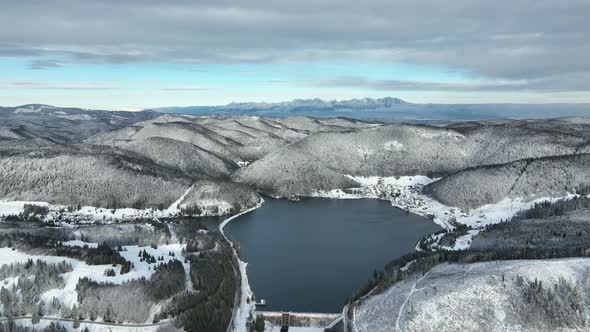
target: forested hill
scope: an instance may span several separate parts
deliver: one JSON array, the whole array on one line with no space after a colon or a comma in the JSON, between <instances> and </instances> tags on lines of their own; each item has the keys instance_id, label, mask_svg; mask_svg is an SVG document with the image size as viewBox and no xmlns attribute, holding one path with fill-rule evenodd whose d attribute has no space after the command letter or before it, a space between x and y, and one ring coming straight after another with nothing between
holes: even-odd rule
<instances>
[{"instance_id":1,"label":"forested hill","mask_svg":"<svg viewBox=\"0 0 590 332\"><path fill-rule=\"evenodd\" d=\"M182 197L179 207L188 212L226 213L250 208L258 203L259 197L254 189L231 181L233 174L241 167L312 134L320 132L341 132L377 126L382 124L339 118L328 119L298 118L275 119L252 117L201 117L162 115L155 119L153 112L132 113L65 109L41 105L29 105L12 109L2 109L2 115L6 120L0 127L0 174L4 180L0 185L0 200L39 201L62 205L84 205L107 208L149 208L166 209Z\"/></svg>"},{"instance_id":2,"label":"forested hill","mask_svg":"<svg viewBox=\"0 0 590 332\"><path fill-rule=\"evenodd\" d=\"M487 204L494 204L506 198L516 198L555 197L584 192L590 187L590 154L577 154L576 155L554 156L541 158L520 160L505 164L470 168L456 173L431 184L425 188L425 192L430 194L435 198L446 205L459 207L465 209L475 208Z\"/></svg>"},{"instance_id":3,"label":"forested hill","mask_svg":"<svg viewBox=\"0 0 590 332\"><path fill-rule=\"evenodd\" d=\"M32 104L15 107L0 107L0 139L32 139L42 143L69 143L78 142L97 133L120 128L131 125L136 122L157 117L158 113L150 111L132 112L91 110L76 108L60 108L47 105Z\"/></svg>"},{"instance_id":4,"label":"forested hill","mask_svg":"<svg viewBox=\"0 0 590 332\"><path fill-rule=\"evenodd\" d=\"M556 119L474 121L437 125L373 122L344 118L164 115L153 112L115 112L57 108L42 104L0 109L0 176L5 179L0 186L0 200L34 200L66 205L91 205L101 207L166 208L179 199L192 206L186 211L203 211L205 202L211 211L235 211L254 206L258 200L258 192L283 197L312 195L318 191L359 186L348 176L405 176L422 175L444 178L426 188L426 192L447 205L471 208L513 197L531 198L540 195L563 195L587 184L587 157L582 155L590 152L590 119L577 117Z\"/></svg>"},{"instance_id":5,"label":"forested hill","mask_svg":"<svg viewBox=\"0 0 590 332\"><path fill-rule=\"evenodd\" d=\"M307 195L319 190L335 189L355 185L346 175L367 176L400 176L425 175L436 177L448 175L472 167L507 163L521 159L576 154L587 151L590 138L590 126L586 118L567 118L553 120L491 121L458 123L446 126L437 126L402 124L391 124L348 132L322 133L311 135L283 149L254 162L246 170L240 170L240 181L268 193L279 196Z\"/></svg>"}]
</instances>

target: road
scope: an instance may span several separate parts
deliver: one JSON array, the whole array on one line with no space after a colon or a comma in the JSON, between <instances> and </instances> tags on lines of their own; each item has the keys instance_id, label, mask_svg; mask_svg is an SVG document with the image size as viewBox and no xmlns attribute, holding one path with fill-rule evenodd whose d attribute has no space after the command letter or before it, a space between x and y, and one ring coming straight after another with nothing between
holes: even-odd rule
<instances>
[{"instance_id":1,"label":"road","mask_svg":"<svg viewBox=\"0 0 590 332\"><path fill-rule=\"evenodd\" d=\"M164 325L170 322L167 320L163 320L157 323L119 323L99 322L83 320L79 320L80 323L96 325L109 326L117 327L136 328L155 327ZM57 318L45 317L40 317L40 320L50 321L57 322L65 322L72 323L76 320L72 319ZM13 318L14 321L21 320L28 320L32 319L32 316L22 316ZM8 321L8 318L0 318L0 323Z\"/></svg>"},{"instance_id":2,"label":"road","mask_svg":"<svg viewBox=\"0 0 590 332\"><path fill-rule=\"evenodd\" d=\"M430 271L426 273L422 276L422 277L415 281L415 282L412 286L411 290L399 309L396 320L395 331L402 331L400 327L400 323L402 315L404 314L403 311L413 294L424 289L426 287L418 288L417 287L418 283L427 277L427 276L430 272ZM390 291L394 289L392 286Z\"/></svg>"}]
</instances>

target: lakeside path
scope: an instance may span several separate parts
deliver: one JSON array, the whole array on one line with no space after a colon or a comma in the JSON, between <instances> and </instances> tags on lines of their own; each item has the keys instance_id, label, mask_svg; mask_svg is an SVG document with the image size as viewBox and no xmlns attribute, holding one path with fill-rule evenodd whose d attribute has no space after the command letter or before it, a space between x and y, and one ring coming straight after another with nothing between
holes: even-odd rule
<instances>
[{"instance_id":1,"label":"lakeside path","mask_svg":"<svg viewBox=\"0 0 590 332\"><path fill-rule=\"evenodd\" d=\"M233 245L233 243L226 235L223 228L231 221L243 215L262 207L264 200L261 196L259 203L256 206L232 216L226 219L219 225L219 229L222 235L232 248L234 255L238 262L241 280L240 285L240 294L235 296L237 301L239 296L239 303L236 302L230 323L227 330L229 332L246 332L246 323L251 313L254 309L254 303L247 304L247 299L253 295L248 280L247 272L246 269L248 264L242 261Z\"/></svg>"}]
</instances>

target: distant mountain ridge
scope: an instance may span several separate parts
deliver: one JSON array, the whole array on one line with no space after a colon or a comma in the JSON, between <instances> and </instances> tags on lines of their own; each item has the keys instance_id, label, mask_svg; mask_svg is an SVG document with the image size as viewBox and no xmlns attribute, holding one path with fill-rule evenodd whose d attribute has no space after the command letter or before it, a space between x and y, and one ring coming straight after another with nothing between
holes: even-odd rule
<instances>
[{"instance_id":1,"label":"distant mountain ridge","mask_svg":"<svg viewBox=\"0 0 590 332\"><path fill-rule=\"evenodd\" d=\"M298 99L288 102L269 103L263 102L258 102L230 103L224 107L228 108L256 109L261 108L292 107L308 106L323 107L383 107L391 107L395 105L408 105L412 104L398 98L386 97L377 99L367 98L359 99L341 100L343 101L333 100L325 101L319 98L307 99Z\"/></svg>"},{"instance_id":2,"label":"distant mountain ridge","mask_svg":"<svg viewBox=\"0 0 590 332\"><path fill-rule=\"evenodd\" d=\"M204 106L166 107L153 109L159 112L198 115L248 115L281 117L296 116L331 117L346 117L395 121L435 122L445 122L465 120L480 120L498 118L546 118L560 116L590 116L590 104L423 104L411 103L398 98L387 97L375 99L369 98L344 100L332 100L326 101L318 98L312 99L296 99L292 101L272 103L259 102L232 103L222 106Z\"/></svg>"},{"instance_id":3,"label":"distant mountain ridge","mask_svg":"<svg viewBox=\"0 0 590 332\"><path fill-rule=\"evenodd\" d=\"M126 127L138 122L155 118L162 114L152 111L143 111L137 112L94 110L78 108L65 108L39 104L29 104L15 107L0 107L0 140L7 139L28 140L33 139L40 143L76 143L100 132Z\"/></svg>"}]
</instances>

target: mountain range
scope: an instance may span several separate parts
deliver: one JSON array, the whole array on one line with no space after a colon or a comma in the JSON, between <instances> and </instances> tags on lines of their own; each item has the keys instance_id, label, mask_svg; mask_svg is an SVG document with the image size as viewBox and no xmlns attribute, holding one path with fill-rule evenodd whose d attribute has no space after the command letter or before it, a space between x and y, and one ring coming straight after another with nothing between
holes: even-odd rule
<instances>
[{"instance_id":1,"label":"mountain range","mask_svg":"<svg viewBox=\"0 0 590 332\"><path fill-rule=\"evenodd\" d=\"M266 103L232 103L222 106L204 106L170 107L156 108L155 111L170 113L201 115L251 115L280 117L297 116L330 117L347 117L378 120L432 123L437 123L453 121L480 120L502 118L545 118L558 116L590 116L590 104L445 104L427 104L411 103L398 98L387 97L375 99L367 98L337 101L335 100L327 101L320 99L298 99L288 102Z\"/></svg>"},{"instance_id":2,"label":"mountain range","mask_svg":"<svg viewBox=\"0 0 590 332\"><path fill-rule=\"evenodd\" d=\"M469 209L511 198L532 199L540 195L551 196L585 190L589 186L590 120L584 116L553 119L492 120L467 121L438 124L405 123L334 117L277 117L253 115L193 115L153 112L117 112L54 107L43 105L27 105L0 109L0 175L5 180L0 183L0 200L42 201L64 205L88 205L106 208L167 208L176 202L189 210L229 212L257 205L260 193L281 197L297 198L313 195L319 191L355 187L359 185L349 176L406 176L423 175L441 179L425 187L425 192L444 204ZM396 98L377 100L356 100L356 105L386 105L390 108L412 106ZM327 105L320 100L298 101L299 105ZM261 104L233 104L247 111ZM348 101L330 105L355 104ZM269 110L280 106L266 104Z\"/></svg>"}]
</instances>

